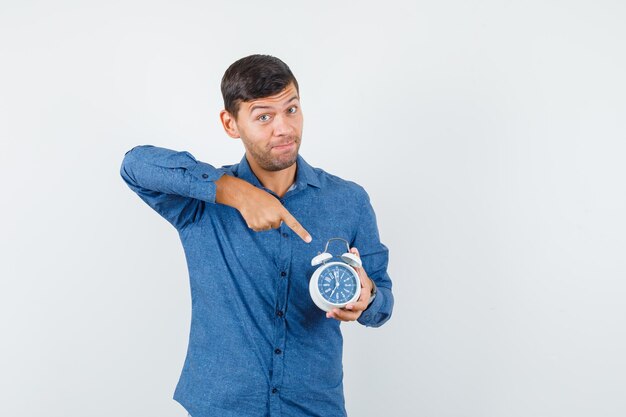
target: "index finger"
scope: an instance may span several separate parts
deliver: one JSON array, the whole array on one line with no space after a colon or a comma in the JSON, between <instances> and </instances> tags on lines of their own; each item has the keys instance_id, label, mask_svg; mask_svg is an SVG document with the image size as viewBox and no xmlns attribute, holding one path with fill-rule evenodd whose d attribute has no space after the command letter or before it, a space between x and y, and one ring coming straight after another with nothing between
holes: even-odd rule
<instances>
[{"instance_id":1,"label":"index finger","mask_svg":"<svg viewBox=\"0 0 626 417\"><path fill-rule=\"evenodd\" d=\"M286 208L283 214L283 219L286 224L299 236L307 243L310 243L312 240L312 238L308 232L304 228L291 214Z\"/></svg>"}]
</instances>

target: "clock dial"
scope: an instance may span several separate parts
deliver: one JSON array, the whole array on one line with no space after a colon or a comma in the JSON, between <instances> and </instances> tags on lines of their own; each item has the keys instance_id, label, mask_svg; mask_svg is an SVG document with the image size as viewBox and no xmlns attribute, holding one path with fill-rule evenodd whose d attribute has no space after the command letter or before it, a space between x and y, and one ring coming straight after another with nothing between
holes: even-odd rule
<instances>
[{"instance_id":1,"label":"clock dial","mask_svg":"<svg viewBox=\"0 0 626 417\"><path fill-rule=\"evenodd\" d=\"M335 304L346 303L354 296L357 290L357 284L360 284L358 277L346 265L336 264L328 267L322 271L318 280L318 286L320 294L328 301Z\"/></svg>"}]
</instances>

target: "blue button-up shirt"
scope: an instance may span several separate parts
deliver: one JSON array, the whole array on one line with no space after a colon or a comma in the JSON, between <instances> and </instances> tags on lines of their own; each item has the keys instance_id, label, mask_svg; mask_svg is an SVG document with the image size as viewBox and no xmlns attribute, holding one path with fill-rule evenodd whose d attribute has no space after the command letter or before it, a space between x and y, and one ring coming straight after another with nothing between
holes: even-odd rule
<instances>
[{"instance_id":1,"label":"blue button-up shirt","mask_svg":"<svg viewBox=\"0 0 626 417\"><path fill-rule=\"evenodd\" d=\"M245 155L238 164L216 167L197 160L191 154L142 144L126 152L120 171L122 178L137 195L176 228L184 248L189 273L192 303L192 314L188 349L182 372L173 396L193 417L276 417L309 416L332 417L346 416L343 381L341 321L326 316L313 302L309 293L309 281L316 267L311 265L311 259L323 250L328 239L338 237L346 239L352 247L358 248L364 269L377 286L377 296L357 320L361 325L378 328L391 317L393 305L392 283L387 272L388 248L380 242L375 214L366 191L357 184L312 167L298 155L295 182L291 189L279 200L313 237L312 243L306 243L283 222L280 228L258 232L251 230L237 209L215 202L216 188L215 181L225 174L240 178L278 198L276 194L262 185L251 169ZM332 241L327 249L336 256L348 251L344 242Z\"/></svg>"}]
</instances>

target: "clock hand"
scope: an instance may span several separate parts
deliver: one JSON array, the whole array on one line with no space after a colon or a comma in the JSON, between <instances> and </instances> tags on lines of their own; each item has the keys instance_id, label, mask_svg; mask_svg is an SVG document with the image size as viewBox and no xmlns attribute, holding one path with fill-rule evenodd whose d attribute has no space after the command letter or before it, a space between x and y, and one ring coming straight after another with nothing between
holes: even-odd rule
<instances>
[{"instance_id":1,"label":"clock hand","mask_svg":"<svg viewBox=\"0 0 626 417\"><path fill-rule=\"evenodd\" d=\"M331 293L329 297L329 298L332 297L332 296L337 289L338 287L338 285L335 285L335 287Z\"/></svg>"}]
</instances>

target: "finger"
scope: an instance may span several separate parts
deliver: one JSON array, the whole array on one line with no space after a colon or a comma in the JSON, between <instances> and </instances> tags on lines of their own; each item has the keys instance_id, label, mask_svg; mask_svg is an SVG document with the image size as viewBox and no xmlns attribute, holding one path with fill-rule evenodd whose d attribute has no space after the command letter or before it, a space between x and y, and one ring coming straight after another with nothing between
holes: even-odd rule
<instances>
[{"instance_id":1,"label":"finger","mask_svg":"<svg viewBox=\"0 0 626 417\"><path fill-rule=\"evenodd\" d=\"M327 317L334 318L341 321L354 321L360 316L361 312L355 312L347 311L342 309L334 308L332 311L327 314Z\"/></svg>"},{"instance_id":2,"label":"finger","mask_svg":"<svg viewBox=\"0 0 626 417\"><path fill-rule=\"evenodd\" d=\"M364 292L362 292L358 300L358 301L347 304L345 308L346 308L347 311L363 311L367 308L369 301L370 296L369 298Z\"/></svg>"},{"instance_id":3,"label":"finger","mask_svg":"<svg viewBox=\"0 0 626 417\"><path fill-rule=\"evenodd\" d=\"M356 255L359 260L361 259L360 257L360 253L356 247L352 247L351 249L350 247L350 252ZM356 266L354 267L360 275L361 273L362 266L360 267Z\"/></svg>"},{"instance_id":4,"label":"finger","mask_svg":"<svg viewBox=\"0 0 626 417\"><path fill-rule=\"evenodd\" d=\"M282 221L278 222L279 221L275 221L268 224L267 224L262 227L257 227L248 225L248 229L249 228L257 232L273 230L273 229L277 229L279 228Z\"/></svg>"},{"instance_id":5,"label":"finger","mask_svg":"<svg viewBox=\"0 0 626 417\"><path fill-rule=\"evenodd\" d=\"M359 297L357 301L349 303L346 305L345 309L349 311L363 311L366 309L369 304L369 300L371 296L367 291L362 290Z\"/></svg>"},{"instance_id":6,"label":"finger","mask_svg":"<svg viewBox=\"0 0 626 417\"><path fill-rule=\"evenodd\" d=\"M270 225L268 226L261 227L253 226L248 226L248 228L254 230L252 231L258 232L267 231L272 229L272 226Z\"/></svg>"},{"instance_id":7,"label":"finger","mask_svg":"<svg viewBox=\"0 0 626 417\"><path fill-rule=\"evenodd\" d=\"M359 267L357 266L352 267L358 272L359 278L361 282L361 286L364 287L369 278L363 266ZM359 259L360 259L360 254L357 248L353 246L350 250L351 253L356 254Z\"/></svg>"},{"instance_id":8,"label":"finger","mask_svg":"<svg viewBox=\"0 0 626 417\"><path fill-rule=\"evenodd\" d=\"M287 225L289 227L308 244L312 241L312 238L306 229L293 217L289 211L285 209L283 215L283 219Z\"/></svg>"}]
</instances>

